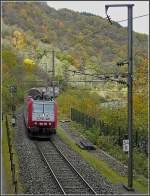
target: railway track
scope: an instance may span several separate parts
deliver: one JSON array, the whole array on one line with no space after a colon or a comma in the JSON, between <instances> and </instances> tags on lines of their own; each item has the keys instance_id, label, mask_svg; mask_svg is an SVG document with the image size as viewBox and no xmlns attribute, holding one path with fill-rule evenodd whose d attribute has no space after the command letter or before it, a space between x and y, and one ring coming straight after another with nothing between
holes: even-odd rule
<instances>
[{"instance_id":1,"label":"railway track","mask_svg":"<svg viewBox=\"0 0 150 196\"><path fill-rule=\"evenodd\" d=\"M64 195L72 194L97 195L97 194L94 190L88 183L79 173L69 161L61 151L56 145L50 142L49 141L48 146L46 141L46 145L46 152L44 152L45 149L43 149L45 142L38 142L36 141L35 143L38 150L39 151L42 158L50 172L60 192Z\"/></svg>"}]
</instances>

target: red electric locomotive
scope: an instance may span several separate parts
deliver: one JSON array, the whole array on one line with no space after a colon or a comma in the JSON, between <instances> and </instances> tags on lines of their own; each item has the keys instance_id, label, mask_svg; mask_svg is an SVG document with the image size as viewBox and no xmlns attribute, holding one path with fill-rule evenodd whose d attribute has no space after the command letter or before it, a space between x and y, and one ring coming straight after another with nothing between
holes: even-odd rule
<instances>
[{"instance_id":1,"label":"red electric locomotive","mask_svg":"<svg viewBox=\"0 0 150 196\"><path fill-rule=\"evenodd\" d=\"M29 137L35 137L44 138L48 138L51 134L55 134L56 133L57 123L57 104L53 97L45 96L38 90L33 88L29 90L27 97L25 97L24 112L24 116L25 124L27 128Z\"/></svg>"}]
</instances>

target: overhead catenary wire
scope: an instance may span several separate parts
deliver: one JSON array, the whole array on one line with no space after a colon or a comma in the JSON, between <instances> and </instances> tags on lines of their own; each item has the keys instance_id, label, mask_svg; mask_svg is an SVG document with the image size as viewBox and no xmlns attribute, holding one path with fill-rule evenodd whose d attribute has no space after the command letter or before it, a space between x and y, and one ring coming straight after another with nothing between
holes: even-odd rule
<instances>
[{"instance_id":1,"label":"overhead catenary wire","mask_svg":"<svg viewBox=\"0 0 150 196\"><path fill-rule=\"evenodd\" d=\"M148 14L144 14L142 15L138 15L140 16L133 17L133 20L136 19L150 15ZM122 19L124 20L116 21L114 22L119 22L117 23L127 21L129 19Z\"/></svg>"},{"instance_id":2,"label":"overhead catenary wire","mask_svg":"<svg viewBox=\"0 0 150 196\"><path fill-rule=\"evenodd\" d=\"M119 70L115 70L117 71L113 70L115 71L104 73L100 73L96 75L104 75L113 74L117 74L115 73L122 75L129 74L127 72L123 73L125 72L121 73L123 72L119 72ZM149 71L133 71L133 74L137 74L141 73L142 74L146 74L146 75L150 73ZM79 72L84 75L88 75L90 73L86 73L82 71L78 70L68 70L66 71L73 72ZM88 69L84 71L90 71Z\"/></svg>"},{"instance_id":3,"label":"overhead catenary wire","mask_svg":"<svg viewBox=\"0 0 150 196\"><path fill-rule=\"evenodd\" d=\"M119 81L119 75L120 76L123 78L125 78L123 77L127 78L125 77L129 75L126 73L121 73L123 74L117 73L116 74L114 73L111 75L106 74L108 75L101 74L103 75L97 74L97 75L85 73L83 73L79 71L71 70L67 70L75 74L80 75L86 76L87 75L95 78L95 80L87 80L89 81L81 80L72 80L68 81L69 83L72 82L81 82L79 83L83 82L85 83L86 82L95 82L93 83L98 82L102 82L107 81L107 82L109 81L116 82L123 85L128 85L128 82L124 80L121 80L121 77ZM112 78L116 78L118 79L118 80L114 79ZM117 77L116 76L117 74ZM134 80L135 82L135 79Z\"/></svg>"},{"instance_id":4,"label":"overhead catenary wire","mask_svg":"<svg viewBox=\"0 0 150 196\"><path fill-rule=\"evenodd\" d=\"M112 74L118 74L120 77L121 75L124 76L126 75L127 77L128 73L127 72L123 73L118 70L114 70L114 71L107 73L109 72L105 73L101 73L97 74L92 73L94 74L86 73L84 72L89 70L80 71L82 70L69 70L69 69L66 71L73 72L75 75L75 73L78 74L84 75L95 76L108 76L108 74L114 75ZM140 71L134 71L133 74L139 74L140 73L145 74L149 74L150 72L148 71L144 71L138 72Z\"/></svg>"},{"instance_id":5,"label":"overhead catenary wire","mask_svg":"<svg viewBox=\"0 0 150 196\"><path fill-rule=\"evenodd\" d=\"M105 90L93 89L95 90L91 89L93 90L89 89L81 89L83 88L79 89L78 88L79 91L83 91L81 90L85 91L98 92L110 92L119 93L117 92L122 93L128 92L124 90L121 91L117 90ZM145 93L135 91L133 91L133 93L138 94L147 94ZM77 90L77 89L72 89L70 90L73 91L77 91Z\"/></svg>"},{"instance_id":6,"label":"overhead catenary wire","mask_svg":"<svg viewBox=\"0 0 150 196\"><path fill-rule=\"evenodd\" d=\"M98 31L96 31L92 33L85 35L83 36L87 37L95 35L101 32L99 29ZM148 14L144 14L142 15L138 15L140 16L133 17L133 20L136 19L150 15ZM113 22L118 22L116 23L127 21L129 19L124 19L119 21L115 21Z\"/></svg>"},{"instance_id":7,"label":"overhead catenary wire","mask_svg":"<svg viewBox=\"0 0 150 196\"><path fill-rule=\"evenodd\" d=\"M94 77L99 77L97 78L102 77L108 77L106 78L114 76L114 74L116 74L115 72L111 73L99 74L93 74L85 73L75 70L69 70L67 71L74 73L72 74L82 75L86 75ZM126 73L117 73L118 75L126 76L128 74ZM109 74L109 75L108 76L108 74ZM111 74L111 75L110 76L110 74Z\"/></svg>"}]
</instances>

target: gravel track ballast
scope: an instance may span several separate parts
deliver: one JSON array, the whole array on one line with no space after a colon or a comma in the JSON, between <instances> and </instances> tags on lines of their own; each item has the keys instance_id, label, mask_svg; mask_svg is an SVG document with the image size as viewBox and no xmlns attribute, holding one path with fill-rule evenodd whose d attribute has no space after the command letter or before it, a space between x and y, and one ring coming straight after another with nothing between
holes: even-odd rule
<instances>
[{"instance_id":1,"label":"gravel track ballast","mask_svg":"<svg viewBox=\"0 0 150 196\"><path fill-rule=\"evenodd\" d=\"M17 126L15 129L15 134L14 141L17 153L19 158L20 174L23 183L25 187L25 194L49 194L53 195L58 194L60 195L60 192L54 180L52 175L48 172L48 168L44 162L41 158L40 154L33 140L29 139L26 133L26 129L24 125L22 110L20 110L17 115ZM116 194L116 188L112 184L108 182L106 178L102 176L93 168L85 161L81 157L81 156L74 152L65 144L60 139L56 134L53 138L55 145L59 147L62 152L76 169L90 185L98 194ZM41 141L42 151L49 157L49 161L53 161L50 157L54 156L50 152L50 147L47 141ZM66 175L68 175L66 167ZM60 161L60 168L61 166L61 159ZM67 187L70 187L69 183ZM52 163L55 164L55 161ZM82 189L81 192L82 194Z\"/></svg>"}]
</instances>

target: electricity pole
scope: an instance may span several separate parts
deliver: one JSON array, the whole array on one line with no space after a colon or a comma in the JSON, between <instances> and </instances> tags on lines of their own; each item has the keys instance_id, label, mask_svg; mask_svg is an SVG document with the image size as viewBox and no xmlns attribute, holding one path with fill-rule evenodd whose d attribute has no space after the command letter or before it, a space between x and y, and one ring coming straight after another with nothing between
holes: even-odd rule
<instances>
[{"instance_id":1,"label":"electricity pole","mask_svg":"<svg viewBox=\"0 0 150 196\"><path fill-rule=\"evenodd\" d=\"M133 103L132 96L132 86L133 74L132 76L133 68L133 52L132 54L133 46L133 41L132 37L133 31L133 12L132 14L134 4L118 4L114 5L105 5L106 13L108 19L111 24L112 24L112 21L111 21L109 16L107 15L107 11L109 7L127 7L128 9L128 137L129 143L128 160L128 187L126 187L129 191L133 190L133 155L132 132L133 110L132 101Z\"/></svg>"},{"instance_id":2,"label":"electricity pole","mask_svg":"<svg viewBox=\"0 0 150 196\"><path fill-rule=\"evenodd\" d=\"M15 107L16 109L14 99L14 95L17 91L17 87L15 85L11 85L9 88L10 94L11 92L11 96L12 104L11 102L12 110L12 126L15 126L16 121L15 123L16 120L15 115Z\"/></svg>"},{"instance_id":3,"label":"electricity pole","mask_svg":"<svg viewBox=\"0 0 150 196\"><path fill-rule=\"evenodd\" d=\"M56 51L52 50L52 78L53 92L53 97L55 100L55 86L54 82L55 78L55 52Z\"/></svg>"},{"instance_id":4,"label":"electricity pole","mask_svg":"<svg viewBox=\"0 0 150 196\"><path fill-rule=\"evenodd\" d=\"M132 99L132 88L133 66L132 48L133 46L132 41L133 43L132 36L132 32L133 32L132 28L133 28L132 22L133 18L132 20L133 15L132 12L133 5L129 5L131 6L128 6L128 128L129 146L128 169L128 187L132 189L133 183L133 153L132 131L132 118L133 114L132 105L133 100Z\"/></svg>"}]
</instances>

